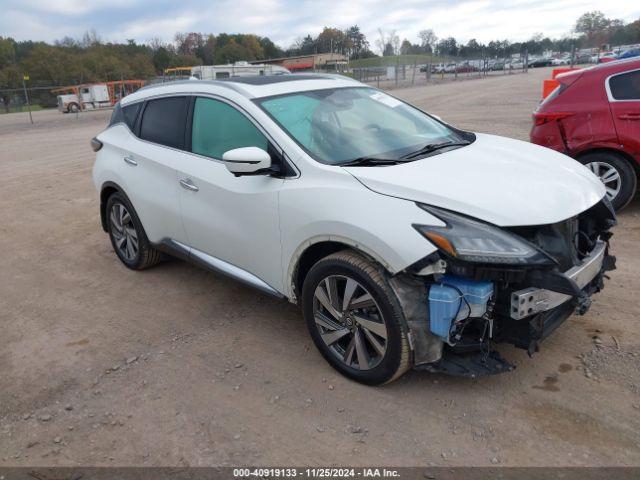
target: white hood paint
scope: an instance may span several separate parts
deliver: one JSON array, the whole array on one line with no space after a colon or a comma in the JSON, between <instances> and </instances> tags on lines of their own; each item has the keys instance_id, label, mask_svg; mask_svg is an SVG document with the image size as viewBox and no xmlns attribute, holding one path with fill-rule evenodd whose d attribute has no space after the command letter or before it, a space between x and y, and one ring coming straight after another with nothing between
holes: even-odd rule
<instances>
[{"instance_id":1,"label":"white hood paint","mask_svg":"<svg viewBox=\"0 0 640 480\"><path fill-rule=\"evenodd\" d=\"M585 167L569 157L549 149L526 142L485 134L477 134L477 140L470 145L409 163L385 167L344 167L368 188L379 193L444 208L471 216L499 226L517 226L550 224L565 220L580 213L597 203L605 194L605 187L598 178Z\"/></svg>"}]
</instances>

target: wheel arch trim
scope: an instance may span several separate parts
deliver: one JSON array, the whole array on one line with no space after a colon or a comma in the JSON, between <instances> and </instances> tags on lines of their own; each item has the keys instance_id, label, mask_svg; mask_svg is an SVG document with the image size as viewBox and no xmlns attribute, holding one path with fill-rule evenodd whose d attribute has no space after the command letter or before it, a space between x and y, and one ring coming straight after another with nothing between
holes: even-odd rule
<instances>
[{"instance_id":1,"label":"wheel arch trim","mask_svg":"<svg viewBox=\"0 0 640 480\"><path fill-rule=\"evenodd\" d=\"M322 243L328 243L342 245L346 248L350 248L374 261L378 263L392 275L396 273L388 262L380 255L375 251L362 243L340 235L318 235L306 240L297 247L290 259L284 284L287 289L286 295L292 303L297 303L297 297L298 293L297 282L298 271L300 266L300 261L305 253L312 247Z\"/></svg>"},{"instance_id":2,"label":"wheel arch trim","mask_svg":"<svg viewBox=\"0 0 640 480\"><path fill-rule=\"evenodd\" d=\"M112 181L106 181L101 185L100 192L100 212L101 224L104 231L108 232L106 209L106 204L110 195L116 192L124 196L129 203L134 209L133 204L128 196L122 187L116 183Z\"/></svg>"}]
</instances>

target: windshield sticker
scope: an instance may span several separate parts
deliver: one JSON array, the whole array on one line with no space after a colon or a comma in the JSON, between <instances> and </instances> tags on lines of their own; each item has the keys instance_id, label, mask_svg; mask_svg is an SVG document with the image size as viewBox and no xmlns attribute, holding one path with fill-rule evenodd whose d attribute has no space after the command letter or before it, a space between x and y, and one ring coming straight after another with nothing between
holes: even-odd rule
<instances>
[{"instance_id":1,"label":"windshield sticker","mask_svg":"<svg viewBox=\"0 0 640 480\"><path fill-rule=\"evenodd\" d=\"M402 105L402 102L392 97L381 92L377 92L369 96L372 97L371 98L392 108Z\"/></svg>"}]
</instances>

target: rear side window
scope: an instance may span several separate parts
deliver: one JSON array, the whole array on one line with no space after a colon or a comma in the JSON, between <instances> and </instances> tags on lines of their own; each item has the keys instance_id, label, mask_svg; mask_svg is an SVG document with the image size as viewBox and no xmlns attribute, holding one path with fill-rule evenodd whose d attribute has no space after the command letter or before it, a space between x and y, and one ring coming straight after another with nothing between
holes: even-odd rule
<instances>
[{"instance_id":1,"label":"rear side window","mask_svg":"<svg viewBox=\"0 0 640 480\"><path fill-rule=\"evenodd\" d=\"M640 100L640 70L617 75L610 78L609 85L612 97L616 100Z\"/></svg>"},{"instance_id":2,"label":"rear side window","mask_svg":"<svg viewBox=\"0 0 640 480\"><path fill-rule=\"evenodd\" d=\"M124 117L120 103L118 101L114 107L109 123L109 127L117 123L123 122L124 121ZM60 99L59 97L59 101L63 101Z\"/></svg>"},{"instance_id":3,"label":"rear side window","mask_svg":"<svg viewBox=\"0 0 640 480\"><path fill-rule=\"evenodd\" d=\"M183 148L184 138L184 134L187 112L187 99L184 97L171 97L152 100L148 101L143 113L140 129L140 138L155 143L178 149Z\"/></svg>"},{"instance_id":4,"label":"rear side window","mask_svg":"<svg viewBox=\"0 0 640 480\"><path fill-rule=\"evenodd\" d=\"M109 126L119 123L124 123L128 126L130 130L134 131L135 122L142 103L137 103L123 107L122 107L119 102L115 105L109 124Z\"/></svg>"},{"instance_id":5,"label":"rear side window","mask_svg":"<svg viewBox=\"0 0 640 480\"><path fill-rule=\"evenodd\" d=\"M136 103L131 105L128 105L122 108L123 115L124 117L124 121L133 132L136 119L142 103Z\"/></svg>"},{"instance_id":6,"label":"rear side window","mask_svg":"<svg viewBox=\"0 0 640 480\"><path fill-rule=\"evenodd\" d=\"M192 152L217 159L222 159L222 155L229 150L237 148L255 146L267 151L268 143L266 138L247 117L234 108L223 102L207 98L197 98L195 102L192 125Z\"/></svg>"}]
</instances>

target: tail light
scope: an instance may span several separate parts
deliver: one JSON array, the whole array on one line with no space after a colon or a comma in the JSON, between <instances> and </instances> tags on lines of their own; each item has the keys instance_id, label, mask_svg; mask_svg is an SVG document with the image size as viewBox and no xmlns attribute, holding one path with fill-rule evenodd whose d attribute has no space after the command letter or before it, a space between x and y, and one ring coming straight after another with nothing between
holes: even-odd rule
<instances>
[{"instance_id":1,"label":"tail light","mask_svg":"<svg viewBox=\"0 0 640 480\"><path fill-rule=\"evenodd\" d=\"M575 113L571 112L554 112L552 113L534 113L533 116L534 122L536 126L540 126L552 121L559 120L572 116Z\"/></svg>"},{"instance_id":2,"label":"tail light","mask_svg":"<svg viewBox=\"0 0 640 480\"><path fill-rule=\"evenodd\" d=\"M102 148L103 144L101 141L94 137L91 141L91 147L94 152L97 152Z\"/></svg>"}]
</instances>

